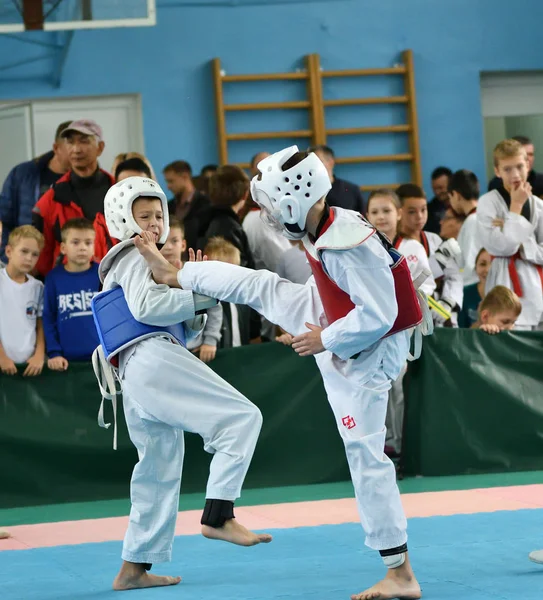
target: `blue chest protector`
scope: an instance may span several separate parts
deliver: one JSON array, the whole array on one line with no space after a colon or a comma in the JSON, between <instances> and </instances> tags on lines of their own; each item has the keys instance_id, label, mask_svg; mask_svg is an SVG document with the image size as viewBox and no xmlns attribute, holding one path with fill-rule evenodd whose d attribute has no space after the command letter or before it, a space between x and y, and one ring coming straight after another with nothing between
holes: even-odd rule
<instances>
[{"instance_id":1,"label":"blue chest protector","mask_svg":"<svg viewBox=\"0 0 543 600\"><path fill-rule=\"evenodd\" d=\"M155 326L147 325L136 320L131 314L121 287L117 287L94 296L91 303L93 316L105 358L108 362L121 351L143 339L158 335L163 335L186 347L186 339L184 327L182 323L169 326Z\"/></svg>"}]
</instances>

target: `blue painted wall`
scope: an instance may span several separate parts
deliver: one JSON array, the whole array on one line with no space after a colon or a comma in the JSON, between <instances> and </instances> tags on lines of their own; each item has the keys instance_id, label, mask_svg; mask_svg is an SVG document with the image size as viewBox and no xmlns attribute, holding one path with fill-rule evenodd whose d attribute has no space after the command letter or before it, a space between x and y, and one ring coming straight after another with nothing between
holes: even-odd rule
<instances>
[{"instance_id":1,"label":"blue painted wall","mask_svg":"<svg viewBox=\"0 0 543 600\"><path fill-rule=\"evenodd\" d=\"M480 71L543 70L543 55L539 42L543 20L543 1L535 0L433 0L370 0L282 1L186 2L179 0L158 0L158 25L154 28L119 29L76 32L65 63L61 87L52 84L58 56L0 72L0 99L140 93L142 97L146 151L156 168L178 158L188 159L197 171L203 164L217 161L213 90L210 60L218 55L228 73L291 71L302 66L304 55L319 52L324 69L358 68L388 66L398 62L403 49L411 48L414 52L422 163L427 191L430 171L439 164L472 169L484 180L485 166L479 80ZM280 84L230 84L226 94L226 102L295 99L305 96L303 81ZM284 113L232 115L227 124L231 131L252 131L307 127L307 117L303 110ZM327 110L327 127L398 123L405 119L401 108L385 107ZM403 135L328 139L339 155L373 154L404 151L407 147ZM369 79L326 82L325 98L399 93L399 82L382 76L370 84ZM410 178L404 165L339 166L338 174L361 183L386 183ZM16 61L51 51L0 36L0 56ZM246 161L255 150L278 148L287 142L230 144L232 160Z\"/></svg>"}]
</instances>

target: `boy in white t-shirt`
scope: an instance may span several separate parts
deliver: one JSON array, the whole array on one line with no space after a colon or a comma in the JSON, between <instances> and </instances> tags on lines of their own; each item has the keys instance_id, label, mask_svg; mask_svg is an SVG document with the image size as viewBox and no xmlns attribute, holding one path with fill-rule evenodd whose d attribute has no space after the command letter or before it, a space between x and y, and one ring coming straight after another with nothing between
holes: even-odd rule
<instances>
[{"instance_id":1,"label":"boy in white t-shirt","mask_svg":"<svg viewBox=\"0 0 543 600\"><path fill-rule=\"evenodd\" d=\"M45 358L45 342L42 322L43 302L43 284L28 274L34 269L44 243L42 234L31 225L25 225L12 230L6 248L6 254L8 261L6 268L0 271L0 343L0 369L4 374L13 375L17 373L16 364L27 363L23 376L35 376L41 373Z\"/></svg>"}]
</instances>

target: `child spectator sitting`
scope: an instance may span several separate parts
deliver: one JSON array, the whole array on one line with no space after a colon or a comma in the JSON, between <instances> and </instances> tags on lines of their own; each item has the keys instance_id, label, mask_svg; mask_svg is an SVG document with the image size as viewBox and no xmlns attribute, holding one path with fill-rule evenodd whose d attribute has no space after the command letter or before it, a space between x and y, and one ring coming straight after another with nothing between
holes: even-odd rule
<instances>
[{"instance_id":1,"label":"child spectator sitting","mask_svg":"<svg viewBox=\"0 0 543 600\"><path fill-rule=\"evenodd\" d=\"M246 174L239 167L232 165L225 165L220 167L210 179L209 186L209 196L212 206L201 216L199 232L199 248L204 249L208 241L213 237L220 236L235 246L240 252L242 267L255 268L254 258L251 252L247 236L241 224L238 214L243 208L249 193L249 180Z\"/></svg>"},{"instance_id":2,"label":"child spectator sitting","mask_svg":"<svg viewBox=\"0 0 543 600\"><path fill-rule=\"evenodd\" d=\"M528 178L528 168L526 151L522 144L514 140L503 140L494 149L495 174L502 179L502 185L482 196L479 201L477 211L478 235L481 243L493 257L485 288L489 290L498 285L503 285L514 291L521 300L522 310L516 329L535 330L543 317L543 296L542 291L543 269L543 200L533 195Z\"/></svg>"},{"instance_id":3,"label":"child spectator sitting","mask_svg":"<svg viewBox=\"0 0 543 600\"><path fill-rule=\"evenodd\" d=\"M459 316L458 325L462 328L470 328L474 323L478 321L478 309L484 295L486 280L491 264L491 258L489 254L485 249L481 249L477 255L475 261L475 271L479 280L478 282L464 287L464 297L463 306Z\"/></svg>"},{"instance_id":4,"label":"child spectator sitting","mask_svg":"<svg viewBox=\"0 0 543 600\"><path fill-rule=\"evenodd\" d=\"M45 346L42 320L43 302L43 284L30 275L37 263L44 241L42 234L29 224L14 229L10 234L6 248L8 263L5 269L0 270L0 369L4 374L13 375L17 373L16 364L28 363L23 376L35 376L41 373L45 358Z\"/></svg>"},{"instance_id":5,"label":"child spectator sitting","mask_svg":"<svg viewBox=\"0 0 543 600\"><path fill-rule=\"evenodd\" d=\"M220 348L229 348L261 342L261 319L259 314L253 309L245 305L240 305L227 302L221 302L223 309L223 316L221 334ZM205 248L204 253L209 259L240 266L240 250L223 238L215 237L210 239Z\"/></svg>"},{"instance_id":6,"label":"child spectator sitting","mask_svg":"<svg viewBox=\"0 0 543 600\"><path fill-rule=\"evenodd\" d=\"M95 348L100 344L91 311L91 299L99 292L100 284L97 263L93 262L95 235L93 224L85 218L76 218L67 221L61 229L61 251L65 258L65 264L59 264L46 276L44 310L43 318L49 369L63 371L67 369L70 361L89 361Z\"/></svg>"},{"instance_id":7,"label":"child spectator sitting","mask_svg":"<svg viewBox=\"0 0 543 600\"><path fill-rule=\"evenodd\" d=\"M187 341L187 348L194 353L198 353L200 360L206 363L210 362L215 358L218 344L221 336L221 330L223 318L223 310L221 304L217 305L207 310L207 317L205 326L198 336L191 340ZM186 241L184 235L184 226L177 217L170 215L169 219L170 233L165 244L161 250L162 255L175 267L179 269L183 267L182 257L186 249Z\"/></svg>"},{"instance_id":8,"label":"child spectator sitting","mask_svg":"<svg viewBox=\"0 0 543 600\"><path fill-rule=\"evenodd\" d=\"M484 298L480 306L479 313L479 320L471 327L475 329L480 329L490 334L496 334L502 331L509 331L514 329L517 320L522 310L522 305L517 295L507 287L499 285L494 287Z\"/></svg>"}]
</instances>

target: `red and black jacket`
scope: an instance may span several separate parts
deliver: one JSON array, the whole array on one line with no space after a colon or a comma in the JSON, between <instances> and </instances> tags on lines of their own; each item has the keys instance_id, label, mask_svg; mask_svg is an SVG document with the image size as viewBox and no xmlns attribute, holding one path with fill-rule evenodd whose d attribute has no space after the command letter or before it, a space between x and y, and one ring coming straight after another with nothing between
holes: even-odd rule
<instances>
[{"instance_id":1,"label":"red and black jacket","mask_svg":"<svg viewBox=\"0 0 543 600\"><path fill-rule=\"evenodd\" d=\"M45 240L45 244L37 264L37 272L44 277L54 267L60 255L61 233L62 226L69 220L75 218L83 218L84 214L82 208L72 200L75 196L71 182L71 170L57 181L39 200L33 210L33 225L43 233ZM109 235L103 212L98 212L93 223L96 234L95 241L95 260L100 261L117 241ZM107 172L103 171L111 181L111 186L115 183L114 178Z\"/></svg>"}]
</instances>

